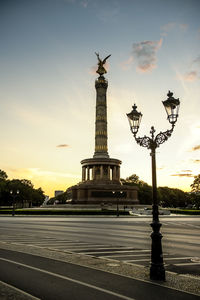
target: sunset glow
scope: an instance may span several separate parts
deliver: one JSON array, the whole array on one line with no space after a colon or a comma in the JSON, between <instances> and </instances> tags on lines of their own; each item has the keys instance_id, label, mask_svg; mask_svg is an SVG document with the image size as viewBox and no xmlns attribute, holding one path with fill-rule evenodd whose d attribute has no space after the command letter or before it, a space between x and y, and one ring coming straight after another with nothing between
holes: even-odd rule
<instances>
[{"instance_id":1,"label":"sunset glow","mask_svg":"<svg viewBox=\"0 0 200 300\"><path fill-rule=\"evenodd\" d=\"M168 89L174 93L174 97L180 99L180 114L172 136L168 141L157 149L157 169L158 185L178 188L188 191L195 175L200 173L200 18L200 2L195 0L158 1L136 0L113 0L109 1L87 0L71 0L17 1L9 0L0 2L0 34L1 38L0 57L1 70L0 75L0 168L8 174L9 178L30 179L36 188L41 187L47 195L53 196L55 190L64 190L81 181L81 160L92 157L94 152L95 110L96 93L94 83L98 76L95 72L97 63L95 52L99 52L101 57L112 54L106 67L108 84L107 99L108 121L108 150L110 157L122 160L121 177L125 178L135 173L144 181L151 184L151 165L149 150L139 147L135 142L130 130L126 115L132 110L132 105L136 103L143 116L138 136L148 135L153 124L158 132L171 129L162 103L167 97Z\"/></svg>"}]
</instances>

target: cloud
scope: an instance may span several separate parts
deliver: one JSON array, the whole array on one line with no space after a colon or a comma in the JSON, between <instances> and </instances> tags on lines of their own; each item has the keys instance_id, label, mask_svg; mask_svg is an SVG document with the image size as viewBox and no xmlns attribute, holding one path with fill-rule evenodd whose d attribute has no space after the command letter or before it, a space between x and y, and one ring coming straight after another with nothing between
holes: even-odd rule
<instances>
[{"instance_id":1,"label":"cloud","mask_svg":"<svg viewBox=\"0 0 200 300\"><path fill-rule=\"evenodd\" d=\"M198 77L197 71L189 71L191 72L187 72L183 77L184 80L187 81L191 82L196 80Z\"/></svg>"},{"instance_id":2,"label":"cloud","mask_svg":"<svg viewBox=\"0 0 200 300\"><path fill-rule=\"evenodd\" d=\"M195 59L193 61L194 64L198 64L200 67L200 55Z\"/></svg>"},{"instance_id":3,"label":"cloud","mask_svg":"<svg viewBox=\"0 0 200 300\"><path fill-rule=\"evenodd\" d=\"M168 23L161 27L161 31L162 31L161 35L166 36L171 30L175 28L176 24L177 23L171 22L169 23Z\"/></svg>"},{"instance_id":4,"label":"cloud","mask_svg":"<svg viewBox=\"0 0 200 300\"><path fill-rule=\"evenodd\" d=\"M93 66L89 69L88 73L89 71L89 74L94 75L96 74L97 69L97 65Z\"/></svg>"},{"instance_id":5,"label":"cloud","mask_svg":"<svg viewBox=\"0 0 200 300\"><path fill-rule=\"evenodd\" d=\"M166 166L162 166L157 168L158 170L162 170L166 168Z\"/></svg>"},{"instance_id":6,"label":"cloud","mask_svg":"<svg viewBox=\"0 0 200 300\"><path fill-rule=\"evenodd\" d=\"M200 145L196 145L198 146L194 146L190 151L195 151L200 150Z\"/></svg>"},{"instance_id":7,"label":"cloud","mask_svg":"<svg viewBox=\"0 0 200 300\"><path fill-rule=\"evenodd\" d=\"M133 51L133 56L136 60L137 64L137 69L141 72L148 72L152 71L153 68L156 68L156 54L162 45L163 38L162 40L162 38L158 41L145 41L133 44L133 48L132 53Z\"/></svg>"},{"instance_id":8,"label":"cloud","mask_svg":"<svg viewBox=\"0 0 200 300\"><path fill-rule=\"evenodd\" d=\"M133 56L130 56L129 59L121 63L120 65L123 70L127 70L130 69L131 66L133 62Z\"/></svg>"},{"instance_id":9,"label":"cloud","mask_svg":"<svg viewBox=\"0 0 200 300\"><path fill-rule=\"evenodd\" d=\"M188 27L188 24L180 24L173 22L169 22L171 23L168 23L161 27L161 35L163 36L167 36L169 32L175 29L178 29L184 32L188 29L189 25Z\"/></svg>"},{"instance_id":10,"label":"cloud","mask_svg":"<svg viewBox=\"0 0 200 300\"><path fill-rule=\"evenodd\" d=\"M55 147L60 148L66 148L70 146L67 144L60 144Z\"/></svg>"},{"instance_id":11,"label":"cloud","mask_svg":"<svg viewBox=\"0 0 200 300\"><path fill-rule=\"evenodd\" d=\"M179 28L183 31L186 31L188 29L189 25L187 24L179 24Z\"/></svg>"},{"instance_id":12,"label":"cloud","mask_svg":"<svg viewBox=\"0 0 200 300\"><path fill-rule=\"evenodd\" d=\"M192 66L192 70L187 72L183 75L179 75L179 79L181 79L188 82L193 82L199 78L200 62L200 54L198 57L192 60L191 65Z\"/></svg>"},{"instance_id":13,"label":"cloud","mask_svg":"<svg viewBox=\"0 0 200 300\"><path fill-rule=\"evenodd\" d=\"M82 7L87 8L89 3L89 0L84 0L80 2L80 3Z\"/></svg>"},{"instance_id":14,"label":"cloud","mask_svg":"<svg viewBox=\"0 0 200 300\"><path fill-rule=\"evenodd\" d=\"M173 174L169 176L173 176L184 177L191 177L195 176L190 173L180 173L178 174Z\"/></svg>"},{"instance_id":15,"label":"cloud","mask_svg":"<svg viewBox=\"0 0 200 300\"><path fill-rule=\"evenodd\" d=\"M195 163L200 163L200 159L193 159L192 162Z\"/></svg>"}]
</instances>

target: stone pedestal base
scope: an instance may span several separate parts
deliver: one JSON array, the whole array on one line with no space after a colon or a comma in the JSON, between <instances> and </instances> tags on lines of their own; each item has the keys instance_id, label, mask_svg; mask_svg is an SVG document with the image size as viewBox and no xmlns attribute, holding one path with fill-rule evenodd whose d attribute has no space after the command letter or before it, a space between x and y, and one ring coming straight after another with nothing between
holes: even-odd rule
<instances>
[{"instance_id":1,"label":"stone pedestal base","mask_svg":"<svg viewBox=\"0 0 200 300\"><path fill-rule=\"evenodd\" d=\"M70 190L72 197L72 203L77 204L101 204L99 205L108 204L112 204L133 205L140 203L137 198L137 187L124 186L119 184L111 183L103 183L101 184L93 182L81 183L70 188Z\"/></svg>"}]
</instances>

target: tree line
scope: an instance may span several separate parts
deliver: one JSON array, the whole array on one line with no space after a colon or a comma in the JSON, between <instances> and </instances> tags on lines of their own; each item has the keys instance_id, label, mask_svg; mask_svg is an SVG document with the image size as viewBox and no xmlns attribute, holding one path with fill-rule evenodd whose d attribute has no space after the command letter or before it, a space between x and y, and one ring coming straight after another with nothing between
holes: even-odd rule
<instances>
[{"instance_id":1,"label":"tree line","mask_svg":"<svg viewBox=\"0 0 200 300\"><path fill-rule=\"evenodd\" d=\"M162 187L158 187L158 189L157 189L159 205L163 207L191 207L199 209L200 205L200 174L194 177L194 181L191 185L191 192L185 192L181 190L176 188ZM140 202L140 204L152 204L152 186L149 185L145 182L139 179L139 177L135 174L133 174L125 179L121 179L122 184L125 185L133 185L138 187L138 198Z\"/></svg>"},{"instance_id":2,"label":"tree line","mask_svg":"<svg viewBox=\"0 0 200 300\"><path fill-rule=\"evenodd\" d=\"M9 180L7 175L5 171L1 170L0 171L0 206L12 206L14 202L16 207L20 208L25 207L40 206L44 201L45 197L44 193L41 188L35 189L33 185L30 180L25 179L19 180L20 179L15 179Z\"/></svg>"}]
</instances>

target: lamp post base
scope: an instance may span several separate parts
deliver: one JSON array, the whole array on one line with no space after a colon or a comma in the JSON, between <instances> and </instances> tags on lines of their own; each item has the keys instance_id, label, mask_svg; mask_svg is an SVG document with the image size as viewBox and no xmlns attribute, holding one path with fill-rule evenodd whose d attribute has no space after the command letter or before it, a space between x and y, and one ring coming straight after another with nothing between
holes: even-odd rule
<instances>
[{"instance_id":1,"label":"lamp post base","mask_svg":"<svg viewBox=\"0 0 200 300\"><path fill-rule=\"evenodd\" d=\"M153 231L151 235L152 240L151 257L150 277L150 279L157 280L165 281L165 272L163 260L162 245L161 243L162 235L160 232L160 227L163 225L158 221L153 221L151 225Z\"/></svg>"},{"instance_id":2,"label":"lamp post base","mask_svg":"<svg viewBox=\"0 0 200 300\"><path fill-rule=\"evenodd\" d=\"M165 270L163 264L151 264L150 271L150 279L154 280L165 281Z\"/></svg>"}]
</instances>

